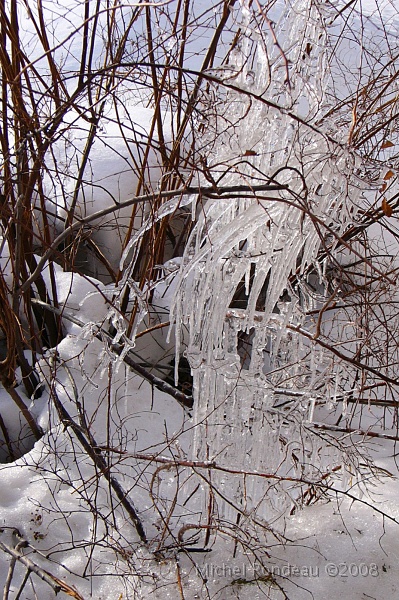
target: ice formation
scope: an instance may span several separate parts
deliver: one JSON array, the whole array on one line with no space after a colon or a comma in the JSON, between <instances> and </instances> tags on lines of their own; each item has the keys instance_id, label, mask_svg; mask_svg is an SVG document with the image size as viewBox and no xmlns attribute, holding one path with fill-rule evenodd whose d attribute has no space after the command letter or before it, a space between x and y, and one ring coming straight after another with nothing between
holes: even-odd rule
<instances>
[{"instance_id":1,"label":"ice formation","mask_svg":"<svg viewBox=\"0 0 399 600\"><path fill-rule=\"evenodd\" d=\"M195 409L193 459L214 460L220 465L246 473L261 472L283 477L317 479L342 459L307 432L306 423L313 418L316 399L320 400L320 381L331 378L322 349L292 329L307 326L306 310L325 300L328 295L323 262L317 262L322 240L332 245L353 218L346 208L356 202L362 188L356 177L356 160L343 143L333 141L328 119L317 125L324 113L324 90L328 82L325 21L329 15L328 4L299 0L290 2L265 42L252 28L251 11L242 4L242 41L231 54L225 81L242 89L243 93L230 89L227 93L230 125L216 114L218 140L208 164L211 171L220 175L218 187L275 183L288 186L285 190L211 199L202 207L184 254L178 291L171 312L171 320L175 323L178 354L182 326L189 328L189 339L186 351L193 373ZM213 485L220 493L219 510L227 520L234 521L238 508L268 521L283 512L295 498L295 483L238 475L214 474ZM316 289L309 294L311 270Z\"/></svg>"}]
</instances>

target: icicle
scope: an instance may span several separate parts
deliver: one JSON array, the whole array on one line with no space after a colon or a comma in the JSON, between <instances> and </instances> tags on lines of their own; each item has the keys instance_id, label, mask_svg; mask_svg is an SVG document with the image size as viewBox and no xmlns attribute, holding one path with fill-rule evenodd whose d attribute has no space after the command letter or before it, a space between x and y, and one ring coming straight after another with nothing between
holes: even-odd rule
<instances>
[{"instance_id":1,"label":"icicle","mask_svg":"<svg viewBox=\"0 0 399 600\"><path fill-rule=\"evenodd\" d=\"M249 263L246 270L245 275L245 295L248 296L249 296L250 290L249 291L250 281L251 263Z\"/></svg>"},{"instance_id":2,"label":"icicle","mask_svg":"<svg viewBox=\"0 0 399 600\"><path fill-rule=\"evenodd\" d=\"M191 203L195 204L193 195L189 195L187 196L179 197L168 201L164 203L156 214L151 216L141 228L129 241L125 248L121 258L119 267L121 271L124 271L125 276L130 276L133 265L128 269L124 268L128 256L132 249L139 247L139 243L145 233L153 227L155 222L174 212L178 209L188 205Z\"/></svg>"},{"instance_id":3,"label":"icicle","mask_svg":"<svg viewBox=\"0 0 399 600\"><path fill-rule=\"evenodd\" d=\"M308 421L311 423L313 421L316 398L313 397L309 399L309 410Z\"/></svg>"},{"instance_id":4,"label":"icicle","mask_svg":"<svg viewBox=\"0 0 399 600\"><path fill-rule=\"evenodd\" d=\"M344 392L342 402L342 406L341 413L342 417L346 417L347 413L348 403L347 398L347 394L345 393Z\"/></svg>"},{"instance_id":5,"label":"icicle","mask_svg":"<svg viewBox=\"0 0 399 600\"><path fill-rule=\"evenodd\" d=\"M316 403L332 383L324 373L332 367L313 341L288 328L294 324L308 329L310 318L305 314L325 302L327 260L318 262L322 241L314 220L299 207L292 206L293 198L303 198L305 180L307 207L322 222L330 223L339 238L353 217L342 209L347 196L358 197L361 184L355 179L355 165L349 150L335 148L332 161L330 144L316 128L300 124L285 111L267 107L253 98L250 106L245 96L229 92L231 98L229 117L232 127L226 125L209 164L232 165L231 156L246 156L246 149L256 148L256 154L238 167L226 170L222 185L236 185L264 173L266 182L275 179L289 186L289 192L262 193L262 198L208 199L197 215L192 201L193 216L196 220L181 262L176 293L171 306L171 321L176 335L176 360L183 349L183 329L187 327L186 353L193 372L194 386L194 457L205 460L216 458L222 465L234 456L241 469L276 471L282 474L291 472L294 464L288 444L303 454L303 470L316 475L309 464L323 456L323 464L331 460L321 452L319 442L311 442L303 423L313 420ZM288 67L270 36L263 40L251 37L251 5L243 2L242 45L231 52L232 78L237 67L235 85L249 87L266 99L304 115L309 125L324 112L323 101L328 62L324 46L325 33L318 9L310 0L294 0L284 8L282 16L274 26L276 35L283 47ZM263 499L259 485L249 481L246 501L258 518L268 518L284 506L295 491L281 485ZM243 488L239 480L225 476L218 482L234 501L243 498ZM277 387L287 395L287 406L273 407L273 390ZM239 307L235 292L243 280L248 305ZM333 403L338 399L340 367L335 367ZM302 60L297 60L304 47L298 40L311 44L312 52ZM223 509L227 515L230 509L227 502Z\"/></svg>"}]
</instances>

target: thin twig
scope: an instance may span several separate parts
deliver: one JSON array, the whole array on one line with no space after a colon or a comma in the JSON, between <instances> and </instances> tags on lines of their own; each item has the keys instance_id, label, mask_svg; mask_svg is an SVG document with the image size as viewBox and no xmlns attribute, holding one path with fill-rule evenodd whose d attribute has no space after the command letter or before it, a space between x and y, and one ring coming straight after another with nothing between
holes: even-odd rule
<instances>
[{"instance_id":1,"label":"thin twig","mask_svg":"<svg viewBox=\"0 0 399 600\"><path fill-rule=\"evenodd\" d=\"M30 559L22 554L17 548L13 548L0 541L0 549L12 556L14 560L21 562L28 570L36 574L52 588L57 595L61 591L78 600L84 600L82 596L78 592L56 577L36 564Z\"/></svg>"},{"instance_id":2,"label":"thin twig","mask_svg":"<svg viewBox=\"0 0 399 600\"><path fill-rule=\"evenodd\" d=\"M323 341L319 338L315 339L313 335L305 330L300 325L296 326L288 324L286 327L292 331L300 334L325 348L346 362L352 364L361 370L368 371L384 381L393 385L398 386L399 384L399 379L395 379L383 374L382 372L366 364L359 361L353 357L344 354L338 350L334 346Z\"/></svg>"},{"instance_id":3,"label":"thin twig","mask_svg":"<svg viewBox=\"0 0 399 600\"><path fill-rule=\"evenodd\" d=\"M98 469L100 474L104 476L116 494L121 504L127 512L142 542L147 544L147 540L143 525L131 501L128 499L127 494L113 475L111 475L109 466L102 455L98 450L99 446L96 443L92 435L87 433L85 434L80 426L72 419L67 410L60 401L54 388L52 391L52 398L61 421L66 427L70 427L82 447L91 459Z\"/></svg>"},{"instance_id":4,"label":"thin twig","mask_svg":"<svg viewBox=\"0 0 399 600\"><path fill-rule=\"evenodd\" d=\"M33 417L28 408L14 387L10 386L7 386L4 384L6 390L13 400L18 407L29 426L36 440L40 440L43 435L43 433L39 426L36 423Z\"/></svg>"},{"instance_id":5,"label":"thin twig","mask_svg":"<svg viewBox=\"0 0 399 600\"><path fill-rule=\"evenodd\" d=\"M215 460L207 461L196 461L181 459L173 459L161 456L142 453L129 453L127 452L123 454L127 457L156 463L187 467L197 470L205 469L209 471L213 470L234 475L241 475L247 477L249 476L262 479L290 482L317 487L336 494L345 496L370 508L382 516L399 525L399 520L375 506L345 490L336 488L332 485L325 482L325 473L318 480L312 481L302 477L284 476L273 473L269 473L230 468L221 466Z\"/></svg>"},{"instance_id":6,"label":"thin twig","mask_svg":"<svg viewBox=\"0 0 399 600\"><path fill-rule=\"evenodd\" d=\"M333 425L322 423L313 422L306 425L306 428L313 428L326 431L331 431L344 433L354 435L360 435L358 436L386 439L394 441L399 441L399 435L394 435L368 430L349 428L351 427L341 427Z\"/></svg>"}]
</instances>

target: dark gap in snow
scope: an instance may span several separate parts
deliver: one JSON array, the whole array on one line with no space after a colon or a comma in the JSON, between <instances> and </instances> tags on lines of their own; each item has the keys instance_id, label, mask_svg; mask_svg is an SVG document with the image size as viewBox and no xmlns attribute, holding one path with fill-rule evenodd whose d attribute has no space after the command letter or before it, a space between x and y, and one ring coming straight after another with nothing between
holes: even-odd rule
<instances>
[{"instance_id":1,"label":"dark gap in snow","mask_svg":"<svg viewBox=\"0 0 399 600\"><path fill-rule=\"evenodd\" d=\"M191 373L191 368L189 362L186 357L182 356L179 358L178 373L179 375L177 388L184 393L191 396L193 389L193 379ZM169 363L171 369L168 375L165 379L166 382L175 387L174 375L175 363L175 358Z\"/></svg>"},{"instance_id":2,"label":"dark gap in snow","mask_svg":"<svg viewBox=\"0 0 399 600\"><path fill-rule=\"evenodd\" d=\"M255 334L255 328L250 328L249 332L243 331L239 331L237 335L237 352L240 358L241 369L245 370L249 370L252 355L253 341Z\"/></svg>"},{"instance_id":3,"label":"dark gap in snow","mask_svg":"<svg viewBox=\"0 0 399 600\"><path fill-rule=\"evenodd\" d=\"M269 270L266 277L264 282L257 299L256 306L256 310L259 311L264 312L267 298L267 293L269 288L271 271Z\"/></svg>"}]
</instances>

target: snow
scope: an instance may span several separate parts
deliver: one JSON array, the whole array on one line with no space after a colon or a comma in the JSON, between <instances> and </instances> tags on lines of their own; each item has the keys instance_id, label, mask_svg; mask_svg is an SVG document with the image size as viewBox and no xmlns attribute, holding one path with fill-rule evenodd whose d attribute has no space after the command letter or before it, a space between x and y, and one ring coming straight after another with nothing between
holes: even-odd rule
<instances>
[{"instance_id":1,"label":"snow","mask_svg":"<svg viewBox=\"0 0 399 600\"><path fill-rule=\"evenodd\" d=\"M102 124L90 149L88 161L83 173L78 172L83 162L90 130L88 126L79 121L75 123L76 115L72 120L68 134L71 140L57 144L54 152L57 158L58 178L62 177L62 194L55 196L49 184L47 191L49 213L55 213L54 229L59 234L63 229L67 212L72 207L77 181L82 183L76 200L77 205L75 213L77 217L87 217L133 198L136 192L139 176L136 165L140 163L145 142L148 138L155 110L142 106L133 93L118 99L118 103L107 111L102 120ZM92 238L108 261L113 269L117 272L126 236L132 217L134 222L133 230L139 229L146 216L145 212L148 208L143 205L116 209L114 213L103 218L93 219L90 224ZM148 179L149 193L156 193L161 174L155 153L150 149L146 174ZM105 279L106 271L90 252L83 258L87 263L86 270L97 277ZM166 144L170 138L170 120L168 115L163 115L164 131ZM60 173L60 166L65 163L64 173Z\"/></svg>"},{"instance_id":2,"label":"snow","mask_svg":"<svg viewBox=\"0 0 399 600\"><path fill-rule=\"evenodd\" d=\"M0 499L1 542L11 544L14 527L31 543L27 554L35 563L76 588L84 598L174 598L178 592L175 559L166 555L159 564L138 540L134 528L116 504L113 522L108 515L110 487L96 473L86 454L80 449L70 431L58 423L54 414L50 428L30 452L11 464L0 467L3 489ZM266 566L240 548L233 554L235 531L214 539L207 554L191 554L191 560L181 554L178 563L186 597L261 598L271 582L270 598L283 598L276 585L282 586L289 596L301 600L312 596L321 600L331 593L350 593L350 598L381 598L381 588L387 595L396 591L397 525L375 512L373 506L398 520L397 496L399 485L397 477L386 475L397 471L391 455L391 445L373 444L372 452L378 459L382 479L360 503L338 495L306 507L285 520L284 533L288 541L283 543L271 536L265 549L268 555ZM139 510L147 531L154 537L152 548L156 547L157 529L163 531L161 513L169 508L164 503L170 493L179 490L179 498L187 500L189 489L196 490L192 469L180 469L178 486L172 469L160 471L151 486L164 500L154 512L147 487L158 465L134 460L129 454L142 453L183 459L189 449L192 424L175 400L129 375L127 383L118 378L113 382L115 393L112 405L118 411L118 428L109 430L107 419L108 406L96 402L106 392L107 382L92 374L96 367L94 359L90 367L91 383L76 371L75 379L85 398L85 406L96 442L124 450L120 462L114 458L115 470L134 504ZM27 584L21 597L29 600L35 596L50 600L55 597L46 584L34 577L34 590ZM60 358L77 371L76 340L69 338L60 350ZM178 521L191 523L196 513L195 503L186 505ZM21 582L24 570L17 564L11 590L15 593ZM2 554L0 565L1 578L5 582L8 560ZM59 371L57 387L61 393L65 381ZM265 581L253 585L254 574L263 576ZM91 502L95 496L98 513L93 513ZM89 554L93 564L87 572ZM119 430L119 423L124 423L125 432ZM93 383L99 386L94 394ZM259 550L259 558L266 559ZM205 588L202 576L207 580Z\"/></svg>"},{"instance_id":3,"label":"snow","mask_svg":"<svg viewBox=\"0 0 399 600\"><path fill-rule=\"evenodd\" d=\"M115 507L115 523L108 518L109 489L105 482L99 480L86 454L78 448L69 431L57 423L55 414L50 429L31 451L11 465L5 465L0 469L4 489L0 502L0 518L3 529L0 541L4 541L14 526L28 538L37 552L30 551L29 556L37 563L61 579L65 578L69 584L75 584L80 593L87 598L110 598L112 594L125 594L126 588L134 589L138 583L134 576L128 577L128 559L123 562L123 548L126 554L139 551L136 533L119 509ZM171 437L182 418L182 410L177 403L164 394L156 392L153 396L148 385L135 379L129 381L129 396L121 394L116 400L118 413L121 419L128 422L131 436L126 450L157 452L163 448L166 431ZM93 432L100 443L118 444L116 437L120 432L112 432L110 438L106 438L107 425L105 414L99 415L103 407L86 399L85 407L93 424ZM134 501L145 514L146 500L136 478L125 473L138 468L131 464L121 468L125 474L123 479ZM87 563L90 548L96 568L92 578L82 579ZM37 581L34 588L41 598L52 598L49 587ZM67 340L63 351L71 357L76 350L76 343ZM105 526L112 531L113 545L105 541ZM151 476L151 469L143 465L140 474L143 479ZM2 555L2 581L5 581L7 562ZM98 514L91 511L93 497L97 500ZM14 577L12 590L16 591L20 582L19 577ZM32 598L33 590L28 587L22 598ZM150 557L143 556L143 568ZM115 580L115 567L121 576ZM57 387L62 388L63 382L61 377ZM105 391L100 386L99 395ZM75 362L70 357L69 364ZM23 568L18 575L23 576Z\"/></svg>"}]
</instances>

